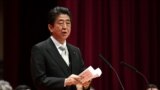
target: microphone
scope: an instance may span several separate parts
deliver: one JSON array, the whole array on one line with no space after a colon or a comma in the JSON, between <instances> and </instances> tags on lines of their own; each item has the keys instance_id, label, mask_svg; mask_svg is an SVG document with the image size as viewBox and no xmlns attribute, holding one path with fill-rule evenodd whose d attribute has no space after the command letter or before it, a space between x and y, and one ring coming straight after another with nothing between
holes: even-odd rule
<instances>
[{"instance_id":1,"label":"microphone","mask_svg":"<svg viewBox=\"0 0 160 90\"><path fill-rule=\"evenodd\" d=\"M118 74L117 73L117 72L107 60L100 54L99 53L99 57L112 69L116 75L116 77L117 77L120 84L122 88L122 90L124 90L124 87L120 79Z\"/></svg>"},{"instance_id":2,"label":"microphone","mask_svg":"<svg viewBox=\"0 0 160 90\"><path fill-rule=\"evenodd\" d=\"M139 74L145 81L148 86L149 82L145 76L143 75L145 74L143 74L134 67L128 64L123 61L122 61L119 63L125 66Z\"/></svg>"}]
</instances>

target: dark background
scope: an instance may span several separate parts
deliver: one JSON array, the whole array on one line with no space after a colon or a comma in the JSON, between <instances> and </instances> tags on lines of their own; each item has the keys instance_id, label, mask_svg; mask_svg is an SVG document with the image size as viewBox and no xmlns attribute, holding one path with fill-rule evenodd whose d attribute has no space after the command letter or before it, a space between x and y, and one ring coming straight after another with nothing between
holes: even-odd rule
<instances>
[{"instance_id":1,"label":"dark background","mask_svg":"<svg viewBox=\"0 0 160 90\"><path fill-rule=\"evenodd\" d=\"M120 65L120 61L124 61L134 66L147 77L148 81L157 85L158 87L160 84L160 72L159 68L160 60L160 9L160 0L100 0L96 1L90 0L24 0L3 0L4 26L4 43L3 78L4 79L10 82L14 89L18 85L22 84L26 84L30 86L35 90L31 79L30 70L30 51L32 46L37 43L49 37L49 32L47 28L47 16L49 9L54 7L58 5L67 7L71 10L73 19L72 22L72 32L70 37L67 41L77 46L81 49L82 53L86 66L92 65L95 68L100 67L103 72L101 77L93 80L92 86L97 90L122 90L114 73L105 63L98 58L100 52L113 66L117 71L123 83L126 90L145 90L146 85L145 81L141 76L134 72Z\"/></svg>"},{"instance_id":2,"label":"dark background","mask_svg":"<svg viewBox=\"0 0 160 90\"><path fill-rule=\"evenodd\" d=\"M53 6L57 5L57 1L55 0L9 0L5 0L3 1L4 5L4 66L4 71L3 78L11 83L11 84L14 88L19 85L21 84L25 84L30 86L33 87L33 84L31 80L30 69L30 55L31 47L36 43L45 39L49 37L49 32L47 28L47 16L49 9L55 7Z\"/></svg>"}]
</instances>

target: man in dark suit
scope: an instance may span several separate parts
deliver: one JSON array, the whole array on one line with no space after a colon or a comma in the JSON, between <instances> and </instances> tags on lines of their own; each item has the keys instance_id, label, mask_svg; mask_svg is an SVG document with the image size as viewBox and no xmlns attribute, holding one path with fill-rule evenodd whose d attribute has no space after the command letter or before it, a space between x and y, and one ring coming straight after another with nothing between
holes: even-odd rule
<instances>
[{"instance_id":1,"label":"man in dark suit","mask_svg":"<svg viewBox=\"0 0 160 90\"><path fill-rule=\"evenodd\" d=\"M77 76L84 70L84 64L82 59L80 50L76 47L66 42L66 40L70 34L71 30L71 18L70 11L67 9L69 8L61 7L54 7L56 8L50 10L48 18L48 28L51 34L51 36L47 39L33 46L31 53L31 67L32 77L35 84L38 89L39 90L77 90L76 87L82 87L82 89L88 89L90 82L81 83L80 81L81 77Z\"/></svg>"}]
</instances>

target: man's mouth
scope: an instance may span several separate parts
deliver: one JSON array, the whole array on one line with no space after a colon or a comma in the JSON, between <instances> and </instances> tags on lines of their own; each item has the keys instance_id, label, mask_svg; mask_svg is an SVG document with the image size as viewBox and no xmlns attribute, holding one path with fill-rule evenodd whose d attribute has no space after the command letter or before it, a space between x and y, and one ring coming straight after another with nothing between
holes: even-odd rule
<instances>
[{"instance_id":1,"label":"man's mouth","mask_svg":"<svg viewBox=\"0 0 160 90\"><path fill-rule=\"evenodd\" d=\"M62 32L63 35L67 35L67 32Z\"/></svg>"},{"instance_id":2,"label":"man's mouth","mask_svg":"<svg viewBox=\"0 0 160 90\"><path fill-rule=\"evenodd\" d=\"M63 32L61 33L66 34L68 32Z\"/></svg>"}]
</instances>

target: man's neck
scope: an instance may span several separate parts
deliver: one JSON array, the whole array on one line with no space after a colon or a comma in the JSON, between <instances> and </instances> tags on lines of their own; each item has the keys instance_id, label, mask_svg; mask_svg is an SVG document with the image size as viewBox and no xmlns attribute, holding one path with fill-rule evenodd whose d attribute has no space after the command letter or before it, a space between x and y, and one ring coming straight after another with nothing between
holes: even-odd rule
<instances>
[{"instance_id":1,"label":"man's neck","mask_svg":"<svg viewBox=\"0 0 160 90\"><path fill-rule=\"evenodd\" d=\"M55 37L51 36L53 42L57 43L58 44L66 45L66 40L61 41L63 40L57 40Z\"/></svg>"}]
</instances>

